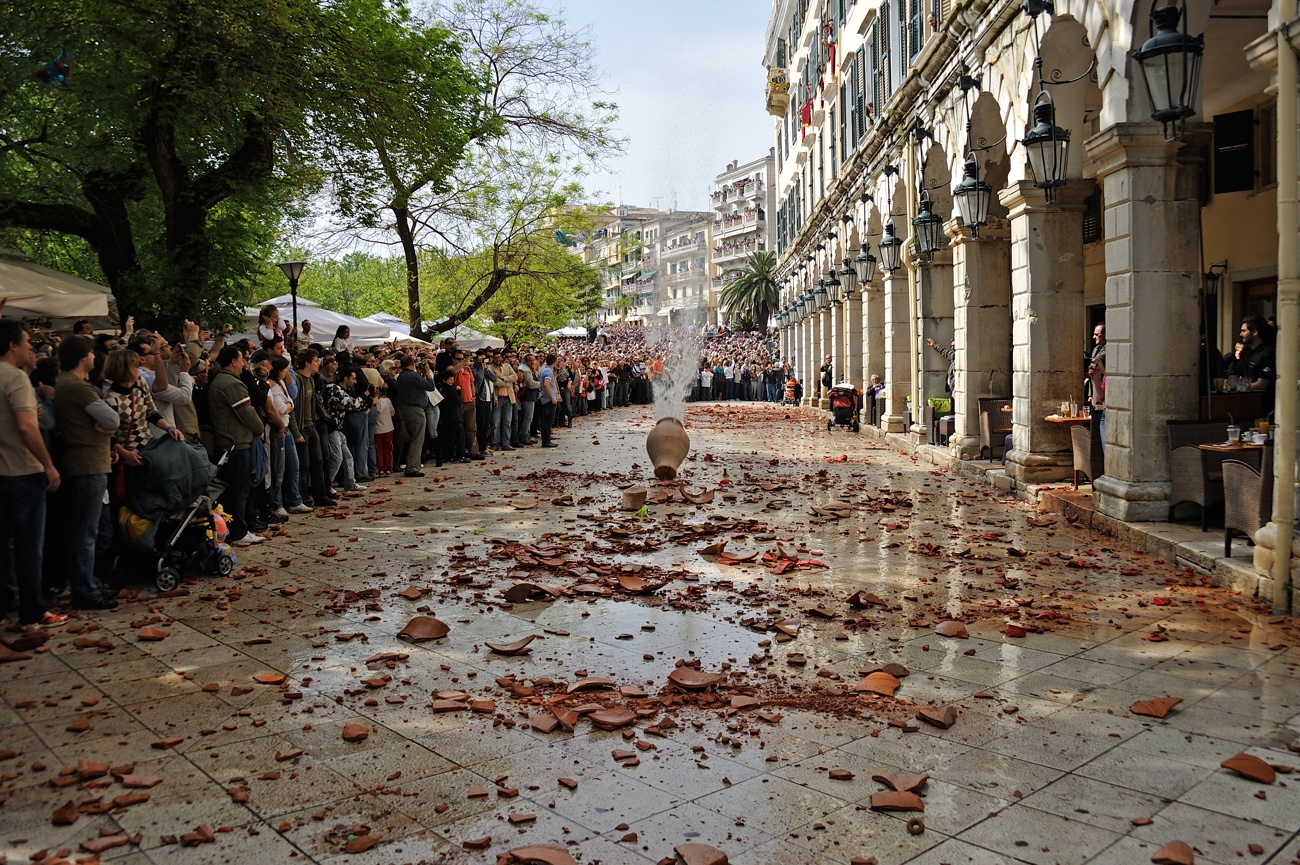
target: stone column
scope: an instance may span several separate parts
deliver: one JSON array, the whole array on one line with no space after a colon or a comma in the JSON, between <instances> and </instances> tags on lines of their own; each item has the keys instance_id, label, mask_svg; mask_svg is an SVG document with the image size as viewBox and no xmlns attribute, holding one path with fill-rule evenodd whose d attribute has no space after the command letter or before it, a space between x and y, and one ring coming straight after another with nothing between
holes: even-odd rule
<instances>
[{"instance_id":1,"label":"stone column","mask_svg":"<svg viewBox=\"0 0 1300 865\"><path fill-rule=\"evenodd\" d=\"M1082 389L1081 369L1085 343L1084 275L1082 233L1083 203L1094 187L1092 180L1074 180L1055 190L1055 201L1047 203L1044 191L1023 180L1001 191L999 200L1008 208L1011 227L1011 270L1013 333L1013 448L1007 459L1007 473L1022 484L1050 482L1071 477L1073 461L1068 424L1048 424L1044 419L1072 395L1078 400Z\"/></svg>"},{"instance_id":2,"label":"stone column","mask_svg":"<svg viewBox=\"0 0 1300 865\"><path fill-rule=\"evenodd\" d=\"M1198 417L1197 378L1198 363L1197 306L1200 266L1197 245L1199 150L1187 140L1167 142L1158 123L1126 123L1113 126L1086 141L1088 156L1097 163L1105 207L1107 335L1105 475L1094 483L1096 506L1101 512L1125 521L1166 520L1170 479L1166 421Z\"/></svg>"},{"instance_id":3,"label":"stone column","mask_svg":"<svg viewBox=\"0 0 1300 865\"><path fill-rule=\"evenodd\" d=\"M803 397L800 404L806 406L811 404L815 394L816 367L811 360L815 352L814 343L816 338L815 315L807 314L803 322L803 339L801 372L799 377L803 385Z\"/></svg>"},{"instance_id":4,"label":"stone column","mask_svg":"<svg viewBox=\"0 0 1300 865\"><path fill-rule=\"evenodd\" d=\"M862 342L863 352L862 379L864 388L869 384L871 375L881 375L883 380L885 367L884 330L884 293L879 285L869 285L858 290L862 298Z\"/></svg>"},{"instance_id":5,"label":"stone column","mask_svg":"<svg viewBox=\"0 0 1300 865\"><path fill-rule=\"evenodd\" d=\"M816 361L819 391L816 406L824 410L829 408L829 390L821 382L820 368L827 354L832 356L832 367L834 372L834 337L833 333L834 321L834 306L829 304L819 312L818 317L820 332L819 352Z\"/></svg>"},{"instance_id":6,"label":"stone column","mask_svg":"<svg viewBox=\"0 0 1300 865\"><path fill-rule=\"evenodd\" d=\"M954 336L956 343L956 379L953 396L955 420L955 431L949 447L954 458L963 459L977 457L979 452L979 397L1011 398L1011 370L1010 365L1012 326L1010 307L1011 292L1009 228L1007 221L990 216L990 224L979 229L978 237L973 237L970 229L955 219L947 223L945 229L952 242L954 266Z\"/></svg>"},{"instance_id":7,"label":"stone column","mask_svg":"<svg viewBox=\"0 0 1300 865\"><path fill-rule=\"evenodd\" d=\"M911 353L914 349L910 344L909 319L910 314L907 271L904 265L891 274L886 271L883 281L883 350L886 411L883 426L888 433L906 433L905 412L911 392Z\"/></svg>"},{"instance_id":8,"label":"stone column","mask_svg":"<svg viewBox=\"0 0 1300 865\"><path fill-rule=\"evenodd\" d=\"M954 338L953 311L953 253L951 248L942 248L933 253L928 261L922 258L917 267L917 296L918 344L916 349L919 353L920 405L914 409L913 440L917 442L929 442L929 429L924 422L924 408L929 397L947 397L946 382L949 365L947 360L935 350L926 345L925 338L931 336L940 347L946 348Z\"/></svg>"},{"instance_id":9,"label":"stone column","mask_svg":"<svg viewBox=\"0 0 1300 865\"><path fill-rule=\"evenodd\" d=\"M844 299L845 343L844 355L845 361L843 378L851 382L860 389L864 388L866 380L862 377L863 365L863 324L862 297L860 292L855 291L854 296Z\"/></svg>"}]
</instances>

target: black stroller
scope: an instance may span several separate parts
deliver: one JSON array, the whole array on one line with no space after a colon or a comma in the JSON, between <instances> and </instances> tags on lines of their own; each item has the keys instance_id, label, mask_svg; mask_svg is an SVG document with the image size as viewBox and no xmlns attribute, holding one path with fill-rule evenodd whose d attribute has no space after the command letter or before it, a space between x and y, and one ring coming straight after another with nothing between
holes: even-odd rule
<instances>
[{"instance_id":1,"label":"black stroller","mask_svg":"<svg viewBox=\"0 0 1300 865\"><path fill-rule=\"evenodd\" d=\"M846 382L842 382L833 386L829 392L829 397L831 416L827 422L827 430L831 431L836 425L849 428L854 432L858 432L860 428L859 413L861 402L860 394L854 386Z\"/></svg>"},{"instance_id":2,"label":"black stroller","mask_svg":"<svg viewBox=\"0 0 1300 865\"><path fill-rule=\"evenodd\" d=\"M223 451L214 466L200 443L163 438L152 441L139 453L144 465L127 491L126 499L114 512L115 548L112 560L113 579L121 585L151 573L158 591L176 590L183 572L196 567L208 574L229 576L236 563L232 548L225 542L228 531L225 515L213 504L225 487L217 478L217 469L227 461L230 449Z\"/></svg>"}]
</instances>

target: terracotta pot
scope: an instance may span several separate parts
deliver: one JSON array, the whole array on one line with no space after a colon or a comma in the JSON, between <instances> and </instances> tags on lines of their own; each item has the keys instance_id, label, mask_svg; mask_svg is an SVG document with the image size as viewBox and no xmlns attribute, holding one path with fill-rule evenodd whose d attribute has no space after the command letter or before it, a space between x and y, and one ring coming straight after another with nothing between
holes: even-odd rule
<instances>
[{"instance_id":1,"label":"terracotta pot","mask_svg":"<svg viewBox=\"0 0 1300 865\"><path fill-rule=\"evenodd\" d=\"M621 509L625 511L637 511L646 504L648 490L642 487L624 490L622 496Z\"/></svg>"},{"instance_id":2,"label":"terracotta pot","mask_svg":"<svg viewBox=\"0 0 1300 865\"><path fill-rule=\"evenodd\" d=\"M654 467L655 477L664 480L671 480L677 477L677 470L689 451L690 447L690 439L680 421L674 418L663 418L658 421L656 425L647 436L646 449Z\"/></svg>"}]
</instances>

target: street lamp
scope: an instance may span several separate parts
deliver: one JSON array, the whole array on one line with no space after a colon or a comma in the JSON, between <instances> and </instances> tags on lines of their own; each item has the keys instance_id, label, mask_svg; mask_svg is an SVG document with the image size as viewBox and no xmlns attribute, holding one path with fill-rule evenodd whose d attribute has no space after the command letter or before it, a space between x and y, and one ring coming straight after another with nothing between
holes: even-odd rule
<instances>
[{"instance_id":1,"label":"street lamp","mask_svg":"<svg viewBox=\"0 0 1300 865\"><path fill-rule=\"evenodd\" d=\"M292 304L292 322L293 328L296 334L298 327L297 293L299 278L305 266L306 261L290 261L277 264L289 281Z\"/></svg>"},{"instance_id":2,"label":"street lamp","mask_svg":"<svg viewBox=\"0 0 1300 865\"><path fill-rule=\"evenodd\" d=\"M963 222L966 226L971 228L973 236L977 236L978 228L986 225L993 191L991 185L978 178L978 165L974 152L967 155L964 167L964 178L952 192Z\"/></svg>"},{"instance_id":3,"label":"street lamp","mask_svg":"<svg viewBox=\"0 0 1300 865\"><path fill-rule=\"evenodd\" d=\"M874 278L877 264L876 258L870 254L868 241L863 240L859 254L853 259L853 265L856 272L858 282L865 291Z\"/></svg>"},{"instance_id":4,"label":"street lamp","mask_svg":"<svg viewBox=\"0 0 1300 865\"><path fill-rule=\"evenodd\" d=\"M827 306L828 292L825 279L819 279L814 294L814 309L819 312Z\"/></svg>"},{"instance_id":5,"label":"street lamp","mask_svg":"<svg viewBox=\"0 0 1300 865\"><path fill-rule=\"evenodd\" d=\"M1167 137L1171 124L1175 129L1174 139L1183 131L1186 119L1194 114L1205 36L1191 37L1186 33L1186 11L1171 4L1151 9L1149 29L1155 31L1132 56L1140 65L1152 108L1152 118L1162 123ZM1177 29L1181 18L1183 30Z\"/></svg>"},{"instance_id":6,"label":"street lamp","mask_svg":"<svg viewBox=\"0 0 1300 865\"><path fill-rule=\"evenodd\" d=\"M923 191L919 205L919 212L912 222L916 235L919 250L929 258L941 245L943 219L932 211L933 206L927 191Z\"/></svg>"},{"instance_id":7,"label":"street lamp","mask_svg":"<svg viewBox=\"0 0 1300 865\"><path fill-rule=\"evenodd\" d=\"M1025 146L1030 170L1033 177L1034 186L1046 190L1048 202L1054 200L1054 189L1065 184L1070 131L1055 125L1055 107L1051 95L1041 90L1033 106L1035 125L1029 129L1021 142Z\"/></svg>"},{"instance_id":8,"label":"street lamp","mask_svg":"<svg viewBox=\"0 0 1300 865\"><path fill-rule=\"evenodd\" d=\"M891 273L899 269L901 261L901 249L903 242L896 234L894 222L891 218L885 225L883 235L877 246L881 254L880 261L882 267Z\"/></svg>"},{"instance_id":9,"label":"street lamp","mask_svg":"<svg viewBox=\"0 0 1300 865\"><path fill-rule=\"evenodd\" d=\"M843 286L832 267L829 275L825 280L825 286L827 293L829 302L835 305L839 305L841 298L841 291Z\"/></svg>"},{"instance_id":10,"label":"street lamp","mask_svg":"<svg viewBox=\"0 0 1300 865\"><path fill-rule=\"evenodd\" d=\"M846 255L843 261L843 267L838 273L839 278L843 285L845 301L853 298L857 287L858 277L857 272L852 265L852 260Z\"/></svg>"}]
</instances>

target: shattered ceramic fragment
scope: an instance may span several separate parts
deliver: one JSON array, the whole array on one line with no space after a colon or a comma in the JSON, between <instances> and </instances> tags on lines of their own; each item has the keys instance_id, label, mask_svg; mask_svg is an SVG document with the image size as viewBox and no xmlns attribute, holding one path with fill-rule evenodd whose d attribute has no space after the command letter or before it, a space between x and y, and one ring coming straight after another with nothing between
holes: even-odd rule
<instances>
[{"instance_id":1,"label":"shattered ceramic fragment","mask_svg":"<svg viewBox=\"0 0 1300 865\"><path fill-rule=\"evenodd\" d=\"M926 707L919 709L916 715L918 719L945 730L950 728L956 723L958 712L954 706L940 706L938 707Z\"/></svg>"},{"instance_id":2,"label":"shattered ceramic fragment","mask_svg":"<svg viewBox=\"0 0 1300 865\"><path fill-rule=\"evenodd\" d=\"M686 666L675 668L667 677L672 683L685 690L701 690L721 683L727 678L725 673L710 673L697 670Z\"/></svg>"},{"instance_id":3,"label":"shattered ceramic fragment","mask_svg":"<svg viewBox=\"0 0 1300 865\"><path fill-rule=\"evenodd\" d=\"M674 850L681 865L729 865L729 860L725 853L711 846L697 843L688 843L675 846Z\"/></svg>"},{"instance_id":4,"label":"shattered ceramic fragment","mask_svg":"<svg viewBox=\"0 0 1300 865\"><path fill-rule=\"evenodd\" d=\"M128 773L120 776L119 781L124 787L134 789L151 789L164 781L161 776L145 774Z\"/></svg>"},{"instance_id":5,"label":"shattered ceramic fragment","mask_svg":"<svg viewBox=\"0 0 1300 865\"><path fill-rule=\"evenodd\" d=\"M64 826L76 823L80 815L79 809L74 801L70 800L63 805L56 809L52 814L51 821L54 825Z\"/></svg>"},{"instance_id":6,"label":"shattered ceramic fragment","mask_svg":"<svg viewBox=\"0 0 1300 865\"><path fill-rule=\"evenodd\" d=\"M1165 844L1153 855L1151 861L1157 865L1194 865L1194 856L1192 848L1187 843L1180 840L1175 840Z\"/></svg>"},{"instance_id":7,"label":"shattered ceramic fragment","mask_svg":"<svg viewBox=\"0 0 1300 865\"><path fill-rule=\"evenodd\" d=\"M462 842L462 848L472 850L484 850L491 846L492 840L491 836L482 836L484 837L473 839L468 839Z\"/></svg>"},{"instance_id":8,"label":"shattered ceramic fragment","mask_svg":"<svg viewBox=\"0 0 1300 865\"><path fill-rule=\"evenodd\" d=\"M539 732L546 733L550 733L554 731L559 724L558 718L553 714L548 712L534 714L530 718L530 723L531 727Z\"/></svg>"},{"instance_id":9,"label":"shattered ceramic fragment","mask_svg":"<svg viewBox=\"0 0 1300 865\"><path fill-rule=\"evenodd\" d=\"M344 726L341 734L344 741L351 742L359 742L368 738L370 732L368 727L362 724L350 723Z\"/></svg>"},{"instance_id":10,"label":"shattered ceramic fragment","mask_svg":"<svg viewBox=\"0 0 1300 865\"><path fill-rule=\"evenodd\" d=\"M596 677L585 677L567 686L565 690L566 695L588 691L610 689L616 687L616 683L608 679Z\"/></svg>"},{"instance_id":11,"label":"shattered ceramic fragment","mask_svg":"<svg viewBox=\"0 0 1300 865\"><path fill-rule=\"evenodd\" d=\"M283 673L271 672L263 672L253 675L252 679L260 684L277 685L284 683L287 679L287 675Z\"/></svg>"},{"instance_id":12,"label":"shattered ceramic fragment","mask_svg":"<svg viewBox=\"0 0 1300 865\"><path fill-rule=\"evenodd\" d=\"M954 620L945 620L938 623L934 629L938 635L952 638L965 639L969 636L966 626L962 622Z\"/></svg>"},{"instance_id":13,"label":"shattered ceramic fragment","mask_svg":"<svg viewBox=\"0 0 1300 865\"><path fill-rule=\"evenodd\" d=\"M446 636L450 629L448 625L431 616L416 616L397 634L398 638L413 643L417 643L440 638Z\"/></svg>"},{"instance_id":14,"label":"shattered ceramic fragment","mask_svg":"<svg viewBox=\"0 0 1300 865\"><path fill-rule=\"evenodd\" d=\"M870 809L877 811L905 811L924 812L924 803L915 793L908 791L884 791L872 794L870 801Z\"/></svg>"},{"instance_id":15,"label":"shattered ceramic fragment","mask_svg":"<svg viewBox=\"0 0 1300 865\"><path fill-rule=\"evenodd\" d=\"M1165 718L1174 707L1183 701L1182 698L1167 696L1148 700L1138 701L1131 706L1130 710L1133 714L1153 717L1161 719Z\"/></svg>"},{"instance_id":16,"label":"shattered ceramic fragment","mask_svg":"<svg viewBox=\"0 0 1300 865\"><path fill-rule=\"evenodd\" d=\"M630 710L622 707L614 707L593 712L588 716L592 723L599 728L610 730L619 728L630 724L636 720L636 714Z\"/></svg>"},{"instance_id":17,"label":"shattered ceramic fragment","mask_svg":"<svg viewBox=\"0 0 1300 865\"><path fill-rule=\"evenodd\" d=\"M518 848L505 852L498 861L498 865L579 865L562 846L554 845L537 845Z\"/></svg>"},{"instance_id":18,"label":"shattered ceramic fragment","mask_svg":"<svg viewBox=\"0 0 1300 865\"><path fill-rule=\"evenodd\" d=\"M538 637L535 635L530 635L517 641L510 643L495 643L485 642L484 645L495 653L508 656L527 654L532 652L528 645Z\"/></svg>"},{"instance_id":19,"label":"shattered ceramic fragment","mask_svg":"<svg viewBox=\"0 0 1300 865\"><path fill-rule=\"evenodd\" d=\"M894 790L900 792L914 792L920 789L928 780L928 774L896 773L898 774L878 774L872 776L872 780L882 783Z\"/></svg>"},{"instance_id":20,"label":"shattered ceramic fragment","mask_svg":"<svg viewBox=\"0 0 1300 865\"><path fill-rule=\"evenodd\" d=\"M1228 769L1246 778L1264 784L1272 784L1276 778L1276 774L1273 768L1263 760L1252 755L1243 752L1222 762L1220 767Z\"/></svg>"},{"instance_id":21,"label":"shattered ceramic fragment","mask_svg":"<svg viewBox=\"0 0 1300 865\"><path fill-rule=\"evenodd\" d=\"M891 698L902 684L897 678L885 672L873 672L864 678L854 689L857 693L874 693Z\"/></svg>"},{"instance_id":22,"label":"shattered ceramic fragment","mask_svg":"<svg viewBox=\"0 0 1300 865\"><path fill-rule=\"evenodd\" d=\"M169 637L171 632L151 627L145 627L137 632L137 638L141 641L151 642L156 641L160 641Z\"/></svg>"},{"instance_id":23,"label":"shattered ceramic fragment","mask_svg":"<svg viewBox=\"0 0 1300 865\"><path fill-rule=\"evenodd\" d=\"M843 781L852 780L855 776L853 772L849 770L841 768L831 768L828 773L828 777L833 780L839 780Z\"/></svg>"},{"instance_id":24,"label":"shattered ceramic fragment","mask_svg":"<svg viewBox=\"0 0 1300 865\"><path fill-rule=\"evenodd\" d=\"M357 854L362 853L372 848L382 842L379 836L371 834L367 834L359 835L349 839L345 845L344 852L348 854Z\"/></svg>"}]
</instances>

